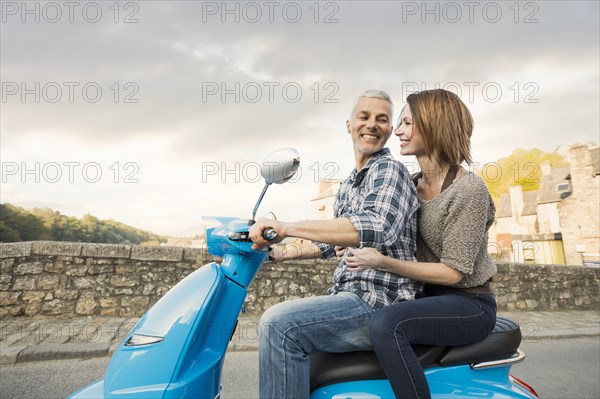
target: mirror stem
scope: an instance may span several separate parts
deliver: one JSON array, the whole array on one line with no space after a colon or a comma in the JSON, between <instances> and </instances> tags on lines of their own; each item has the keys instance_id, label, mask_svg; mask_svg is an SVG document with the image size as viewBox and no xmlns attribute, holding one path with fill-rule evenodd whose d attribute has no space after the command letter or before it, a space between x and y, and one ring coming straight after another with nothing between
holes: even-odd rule
<instances>
[{"instance_id":1,"label":"mirror stem","mask_svg":"<svg viewBox=\"0 0 600 399\"><path fill-rule=\"evenodd\" d=\"M255 220L256 214L265 194L267 190L270 185L270 183L266 183L258 200L255 206L252 214L252 218L249 222L249 226L250 225L254 224Z\"/></svg>"}]
</instances>

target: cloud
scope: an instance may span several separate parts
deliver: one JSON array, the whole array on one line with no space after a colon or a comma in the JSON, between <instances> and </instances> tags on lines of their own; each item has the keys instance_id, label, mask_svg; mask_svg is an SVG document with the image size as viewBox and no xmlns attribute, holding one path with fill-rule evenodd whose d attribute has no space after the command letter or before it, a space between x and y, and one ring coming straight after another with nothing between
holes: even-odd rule
<instances>
[{"instance_id":1,"label":"cloud","mask_svg":"<svg viewBox=\"0 0 600 399\"><path fill-rule=\"evenodd\" d=\"M104 192L76 183L61 191L47 185L15 184L19 200L88 205L93 214L118 214L143 227L151 222L166 233L168 223L189 225L184 216L196 211L199 203L210 212L235 205L235 190L251 190L253 186L224 187L222 182L198 183L195 177L207 162L245 163L255 161L275 147L293 146L302 149L302 156L316 171L329 161L339 165L338 177L345 177L352 165L352 152L343 124L358 94L369 88L383 88L393 96L398 116L405 97L413 91L441 87L460 92L475 116L474 158L488 162L511 153L514 147L538 146L549 152L561 144L598 140L599 76L599 3L586 1L519 2L420 2L360 1L318 2L225 2L156 1L118 3L98 2L102 15L96 23L93 3L79 3L71 18L62 2L62 18L52 24L53 10L45 3L37 2L40 16L22 13L23 2L2 2L4 9L1 40L2 103L0 120L3 162L54 162L77 158L87 162L98 160L105 169L114 163L136 162L147 175L143 182L131 188L103 186ZM304 217L297 192L317 189L309 180L279 193L295 190L294 212L283 212L290 217ZM190 196L168 196L175 191L189 192ZM396 138L389 143L397 156ZM113 193L123 196L121 206ZM206 195L221 190L223 195Z\"/></svg>"}]
</instances>

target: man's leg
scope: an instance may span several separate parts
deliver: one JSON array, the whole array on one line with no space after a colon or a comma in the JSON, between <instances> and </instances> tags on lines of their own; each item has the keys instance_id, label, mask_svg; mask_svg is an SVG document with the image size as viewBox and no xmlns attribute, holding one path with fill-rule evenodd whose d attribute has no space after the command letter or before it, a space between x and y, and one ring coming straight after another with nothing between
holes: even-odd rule
<instances>
[{"instance_id":1,"label":"man's leg","mask_svg":"<svg viewBox=\"0 0 600 399\"><path fill-rule=\"evenodd\" d=\"M369 321L374 310L356 294L344 292L330 295L307 298L280 303L268 309L263 315L260 322L259 367L259 386L261 399L305 399L309 397L309 354L322 351L333 352L343 352L372 349L369 337Z\"/></svg>"}]
</instances>

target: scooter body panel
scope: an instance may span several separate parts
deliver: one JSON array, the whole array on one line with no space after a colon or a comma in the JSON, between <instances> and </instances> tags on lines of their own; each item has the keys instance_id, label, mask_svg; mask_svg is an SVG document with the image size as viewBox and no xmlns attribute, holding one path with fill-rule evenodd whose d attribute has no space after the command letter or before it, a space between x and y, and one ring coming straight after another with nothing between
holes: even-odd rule
<instances>
[{"instance_id":1,"label":"scooter body panel","mask_svg":"<svg viewBox=\"0 0 600 399\"><path fill-rule=\"evenodd\" d=\"M214 398L219 394L222 368L228 344L235 330L239 311L242 306L247 292L245 288L226 278L224 282L225 288L210 317L201 323L198 327L196 336L203 338L194 340L184 352L177 367L171 383L167 388L164 395L164 399L177 398L196 398L201 397Z\"/></svg>"},{"instance_id":2,"label":"scooter body panel","mask_svg":"<svg viewBox=\"0 0 600 399\"><path fill-rule=\"evenodd\" d=\"M480 370L474 370L468 365L447 367L434 367L425 370L432 398L439 399L473 399L477 398L496 399L538 399L513 383L509 375L510 367L499 367ZM319 388L312 392L310 398L315 399L380 399L393 398L394 394L388 380L363 380L334 384Z\"/></svg>"},{"instance_id":3,"label":"scooter body panel","mask_svg":"<svg viewBox=\"0 0 600 399\"><path fill-rule=\"evenodd\" d=\"M202 326L210 323L211 311L219 301L226 287L224 275L216 263L210 263L192 273L167 292L138 322L126 336L115 352L108 367L104 380L76 393L72 398L84 398L96 391L101 384L103 388L103 397L94 393L92 397L113 398L128 397L161 398L171 382L183 355L193 343L202 338ZM126 345L130 339L135 340L135 336L154 337L161 338L158 342L146 345Z\"/></svg>"},{"instance_id":4,"label":"scooter body panel","mask_svg":"<svg viewBox=\"0 0 600 399\"><path fill-rule=\"evenodd\" d=\"M106 373L104 385L105 397L110 398L129 397L162 398L164 392L170 383L180 358L192 341L200 339L197 326L210 316L210 311L222 294L224 277L217 264L211 263L195 271L175 286L148 311L134 327L117 349L112 358ZM141 336L163 338L158 342L146 345L127 345L129 340Z\"/></svg>"}]
</instances>

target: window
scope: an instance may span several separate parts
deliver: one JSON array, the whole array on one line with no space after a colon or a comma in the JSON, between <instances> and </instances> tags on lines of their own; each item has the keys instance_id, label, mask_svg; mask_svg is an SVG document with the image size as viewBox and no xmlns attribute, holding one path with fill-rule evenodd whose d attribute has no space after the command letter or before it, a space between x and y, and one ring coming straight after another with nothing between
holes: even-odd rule
<instances>
[{"instance_id":1,"label":"window","mask_svg":"<svg viewBox=\"0 0 600 399\"><path fill-rule=\"evenodd\" d=\"M557 185L557 191L567 191L569 188L569 183L561 183Z\"/></svg>"},{"instance_id":2,"label":"window","mask_svg":"<svg viewBox=\"0 0 600 399\"><path fill-rule=\"evenodd\" d=\"M535 257L535 250L532 248L525 248L523 249L524 261L527 262L534 262L534 264L536 260Z\"/></svg>"}]
</instances>

